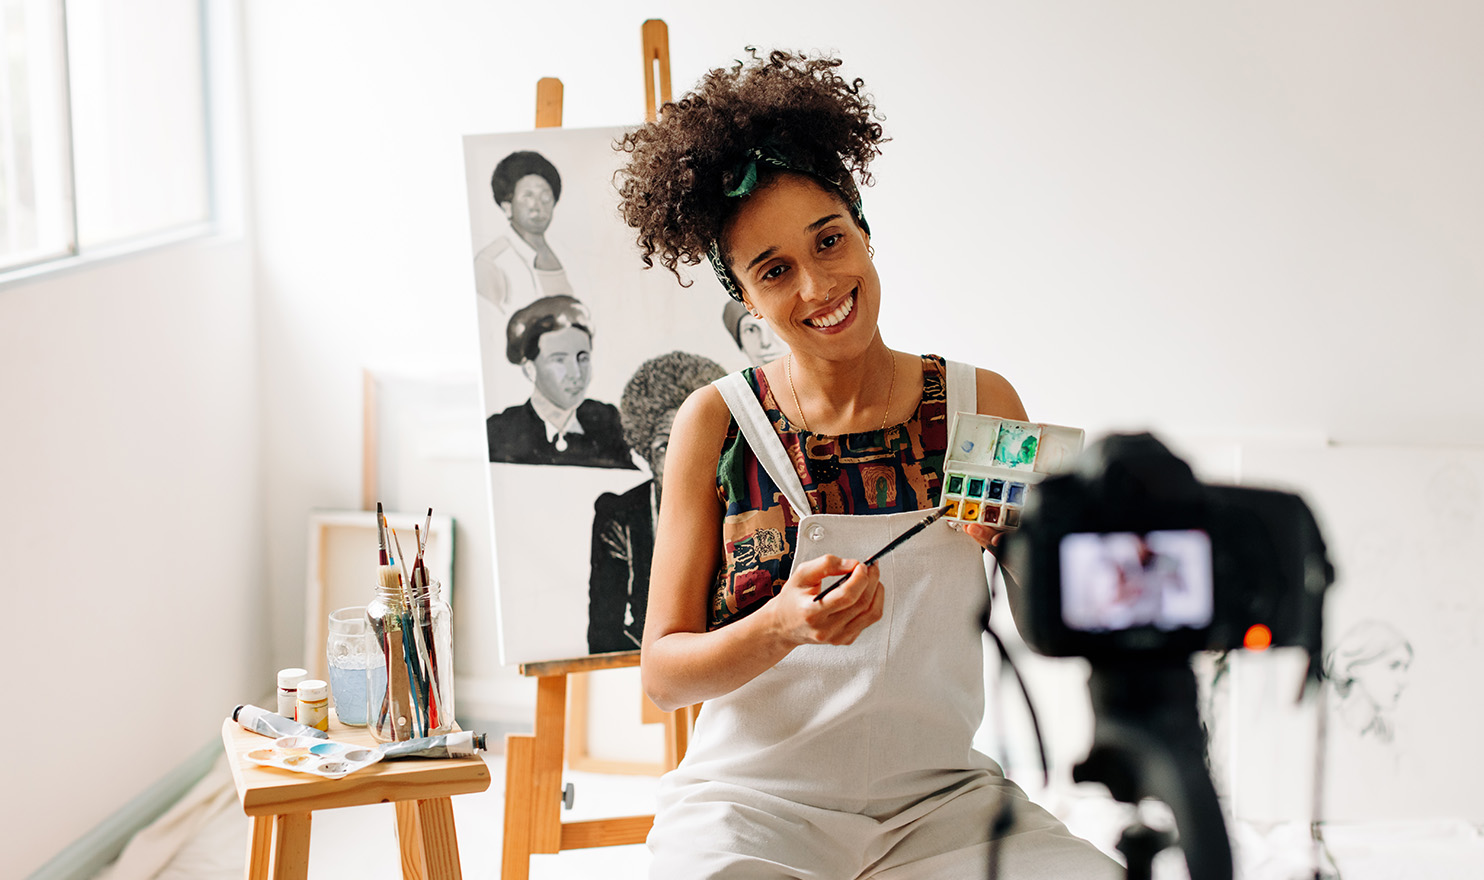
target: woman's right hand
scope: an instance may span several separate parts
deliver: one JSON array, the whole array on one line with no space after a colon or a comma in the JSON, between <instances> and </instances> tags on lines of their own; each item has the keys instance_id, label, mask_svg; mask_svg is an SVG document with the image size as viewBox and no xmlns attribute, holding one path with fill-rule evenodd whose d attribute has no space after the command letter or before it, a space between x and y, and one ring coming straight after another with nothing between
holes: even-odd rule
<instances>
[{"instance_id":1,"label":"woman's right hand","mask_svg":"<svg viewBox=\"0 0 1484 880\"><path fill-rule=\"evenodd\" d=\"M851 645L863 630L883 617L884 589L879 580L879 565L864 566L856 560L827 555L794 566L789 578L780 591L762 607L770 614L772 630L788 645L814 644ZM848 579L821 600L814 601L826 581L831 582L846 574Z\"/></svg>"}]
</instances>

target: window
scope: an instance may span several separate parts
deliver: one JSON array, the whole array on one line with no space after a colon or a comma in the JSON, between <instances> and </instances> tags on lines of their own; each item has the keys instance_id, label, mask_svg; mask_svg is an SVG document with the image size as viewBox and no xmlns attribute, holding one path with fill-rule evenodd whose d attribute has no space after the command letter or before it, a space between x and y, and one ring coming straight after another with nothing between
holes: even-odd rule
<instances>
[{"instance_id":1,"label":"window","mask_svg":"<svg viewBox=\"0 0 1484 880\"><path fill-rule=\"evenodd\" d=\"M0 210L0 272L196 226L210 219L202 8L200 0L65 0L0 0Z\"/></svg>"}]
</instances>

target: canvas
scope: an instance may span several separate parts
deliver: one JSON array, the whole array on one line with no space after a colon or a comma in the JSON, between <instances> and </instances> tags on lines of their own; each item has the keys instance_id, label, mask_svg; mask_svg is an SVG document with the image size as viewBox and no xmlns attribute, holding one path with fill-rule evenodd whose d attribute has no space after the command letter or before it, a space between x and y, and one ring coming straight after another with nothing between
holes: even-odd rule
<instances>
[{"instance_id":1,"label":"canvas","mask_svg":"<svg viewBox=\"0 0 1484 880\"><path fill-rule=\"evenodd\" d=\"M612 147L624 129L553 129L465 137L465 154L474 272L473 303L479 330L497 599L501 660L507 664L563 659L638 648L665 445L674 409L692 387L784 351L764 328L743 326L744 311L731 302L705 265L688 272L694 284L684 288L669 270L644 268L632 231L618 217L614 174L624 157Z\"/></svg>"}]
</instances>

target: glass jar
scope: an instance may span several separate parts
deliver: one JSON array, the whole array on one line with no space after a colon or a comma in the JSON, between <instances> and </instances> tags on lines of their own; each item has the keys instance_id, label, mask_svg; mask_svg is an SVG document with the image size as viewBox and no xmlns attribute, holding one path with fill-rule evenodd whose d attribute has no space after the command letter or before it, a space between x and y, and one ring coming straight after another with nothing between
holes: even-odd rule
<instances>
[{"instance_id":1,"label":"glass jar","mask_svg":"<svg viewBox=\"0 0 1484 880\"><path fill-rule=\"evenodd\" d=\"M366 726L367 719L370 685L366 606L354 606L336 610L329 615L327 632L326 655L332 701L338 721L346 726Z\"/></svg>"},{"instance_id":2,"label":"glass jar","mask_svg":"<svg viewBox=\"0 0 1484 880\"><path fill-rule=\"evenodd\" d=\"M454 728L452 681L451 616L436 581L424 587L406 589L391 578L378 589L365 614L372 631L368 646L368 726L375 740L386 742L447 733Z\"/></svg>"}]
</instances>

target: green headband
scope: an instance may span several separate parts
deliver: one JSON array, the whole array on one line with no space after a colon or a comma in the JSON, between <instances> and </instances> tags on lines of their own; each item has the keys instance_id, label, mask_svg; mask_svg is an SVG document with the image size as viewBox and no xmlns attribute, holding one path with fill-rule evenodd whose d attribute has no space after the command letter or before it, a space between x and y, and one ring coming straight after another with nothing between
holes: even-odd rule
<instances>
[{"instance_id":1,"label":"green headband","mask_svg":"<svg viewBox=\"0 0 1484 880\"><path fill-rule=\"evenodd\" d=\"M823 176L815 170L810 162L788 157L773 144L748 149L734 170L733 179L740 178L736 186L724 192L727 198L741 198L751 194L756 189L759 179L758 163L762 162L783 170L807 175L834 189L842 195L857 223L869 236L869 227L864 216L860 194L848 170L839 181ZM743 297L739 285L726 265L721 253L719 240L713 240L708 251L708 259L724 290L736 301L743 302Z\"/></svg>"}]
</instances>

